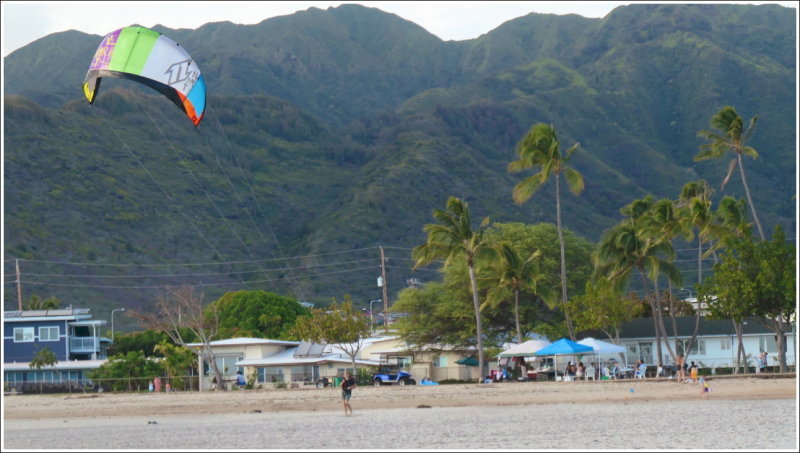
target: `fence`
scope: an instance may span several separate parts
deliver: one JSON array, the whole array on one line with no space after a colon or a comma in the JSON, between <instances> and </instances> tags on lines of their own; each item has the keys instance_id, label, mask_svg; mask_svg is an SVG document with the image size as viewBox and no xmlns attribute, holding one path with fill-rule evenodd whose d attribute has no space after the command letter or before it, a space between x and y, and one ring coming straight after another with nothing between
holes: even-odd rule
<instances>
[{"instance_id":1,"label":"fence","mask_svg":"<svg viewBox=\"0 0 800 453\"><path fill-rule=\"evenodd\" d=\"M56 379L44 380L6 381L4 385L4 393L22 393L26 394L35 393L41 394L60 393L119 392L148 392L154 381L155 377L129 377L125 378L82 379L70 380L60 380ZM159 377L161 381L161 391L166 391L167 383L172 391L198 391L199 376L189 376Z\"/></svg>"}]
</instances>

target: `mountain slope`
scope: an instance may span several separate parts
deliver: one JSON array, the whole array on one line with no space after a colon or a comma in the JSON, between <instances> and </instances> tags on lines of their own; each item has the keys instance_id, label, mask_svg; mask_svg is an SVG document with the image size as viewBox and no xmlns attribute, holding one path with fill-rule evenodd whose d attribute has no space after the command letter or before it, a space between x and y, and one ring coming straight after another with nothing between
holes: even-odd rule
<instances>
[{"instance_id":1,"label":"mountain slope","mask_svg":"<svg viewBox=\"0 0 800 453\"><path fill-rule=\"evenodd\" d=\"M154 27L179 41L199 63L209 84L209 109L197 130L163 97L130 81L108 80L93 107L82 98L80 83L100 37L70 32L49 36L9 55L5 61L4 212L6 275L14 275L13 259L21 258L26 294L55 295L66 302L104 306L112 299L134 308L158 298L167 284L191 283L206 288L208 299L238 288L263 288L320 303L350 293L359 303L380 296L374 280L380 274L377 245L388 246L390 299L411 278L434 279L433 271L411 272L410 248L424 241L423 226L451 194L469 201L476 219L488 215L493 221L555 222L554 188L551 182L521 207L511 201L511 189L525 175L506 172L517 143L536 122L553 123L565 147L581 143L573 165L585 175L586 189L579 198L561 190L564 226L594 241L619 219L618 209L645 194L675 198L684 183L703 177L718 188L728 161L692 163L701 142L695 135L723 105L734 105L743 117L760 116L752 143L761 155L744 163L763 224L795 229L793 170L796 166L796 98L795 25L782 7L733 5L634 5L617 8L604 19L531 14L511 21L472 41L444 42L414 24L377 9L346 5L324 11L317 8L245 26L218 21L191 31ZM743 196L737 175L721 195ZM15 292L6 291L6 307L15 306Z\"/></svg>"}]
</instances>

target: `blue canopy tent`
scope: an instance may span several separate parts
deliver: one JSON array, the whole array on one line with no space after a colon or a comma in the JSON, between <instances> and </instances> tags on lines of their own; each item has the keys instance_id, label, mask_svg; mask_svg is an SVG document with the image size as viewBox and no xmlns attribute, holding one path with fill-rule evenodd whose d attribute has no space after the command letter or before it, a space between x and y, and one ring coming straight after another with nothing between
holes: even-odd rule
<instances>
[{"instance_id":1,"label":"blue canopy tent","mask_svg":"<svg viewBox=\"0 0 800 453\"><path fill-rule=\"evenodd\" d=\"M591 346L584 345L577 343L565 338L563 338L539 350L534 354L537 356L555 356L554 363L555 375L558 379L558 368L557 359L559 355L568 355L593 354L594 352Z\"/></svg>"}]
</instances>

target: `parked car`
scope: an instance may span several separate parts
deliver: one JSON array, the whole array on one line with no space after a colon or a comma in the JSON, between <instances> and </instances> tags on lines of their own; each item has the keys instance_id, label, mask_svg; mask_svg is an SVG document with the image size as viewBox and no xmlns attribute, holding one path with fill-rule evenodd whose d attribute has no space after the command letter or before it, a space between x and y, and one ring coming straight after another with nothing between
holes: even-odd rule
<instances>
[{"instance_id":1,"label":"parked car","mask_svg":"<svg viewBox=\"0 0 800 453\"><path fill-rule=\"evenodd\" d=\"M416 381L412 377L410 373L401 370L388 367L383 367L373 375L373 382L376 387L385 384L396 384L401 386L408 385L415 385Z\"/></svg>"}]
</instances>

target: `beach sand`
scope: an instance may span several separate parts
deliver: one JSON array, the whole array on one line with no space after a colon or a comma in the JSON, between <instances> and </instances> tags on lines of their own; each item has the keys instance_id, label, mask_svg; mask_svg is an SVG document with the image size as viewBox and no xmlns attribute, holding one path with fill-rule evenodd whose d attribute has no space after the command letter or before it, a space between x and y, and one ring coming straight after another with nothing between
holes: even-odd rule
<instances>
[{"instance_id":1,"label":"beach sand","mask_svg":"<svg viewBox=\"0 0 800 453\"><path fill-rule=\"evenodd\" d=\"M4 397L3 449L17 449L317 449L561 449L794 449L798 447L796 377L779 379L724 378L712 379L710 397L701 400L699 385L668 381L554 382L358 387L353 391L354 416L344 417L337 389L306 388L220 392L189 392L126 394L18 395Z\"/></svg>"}]
</instances>

